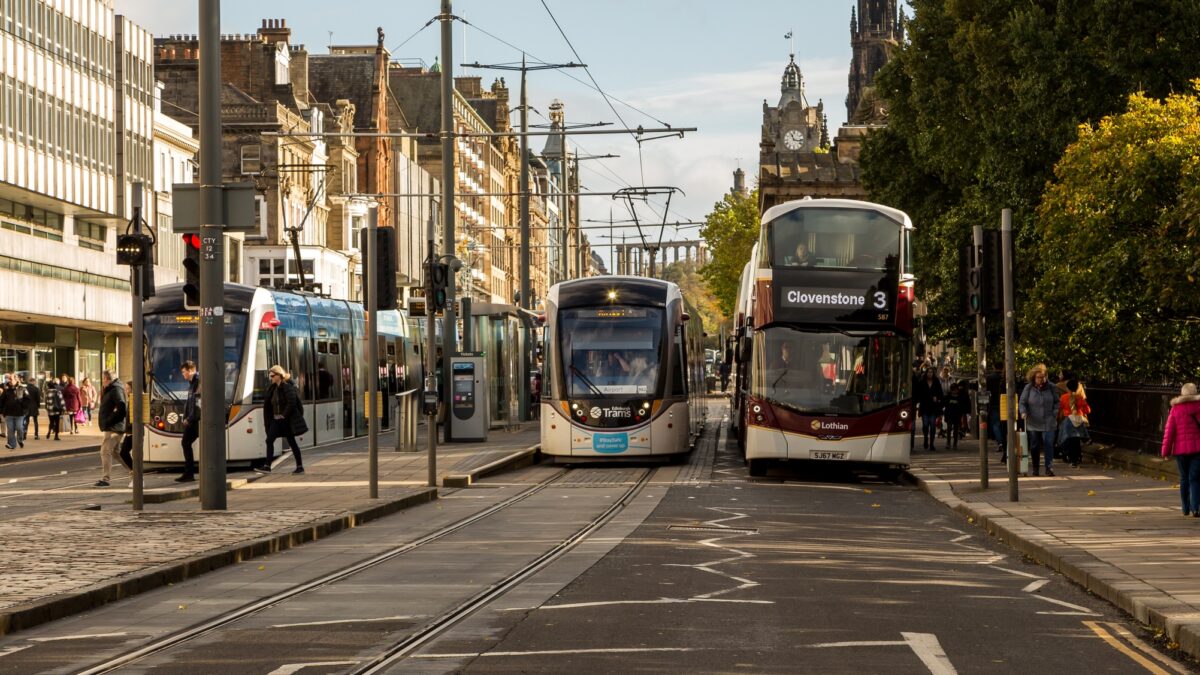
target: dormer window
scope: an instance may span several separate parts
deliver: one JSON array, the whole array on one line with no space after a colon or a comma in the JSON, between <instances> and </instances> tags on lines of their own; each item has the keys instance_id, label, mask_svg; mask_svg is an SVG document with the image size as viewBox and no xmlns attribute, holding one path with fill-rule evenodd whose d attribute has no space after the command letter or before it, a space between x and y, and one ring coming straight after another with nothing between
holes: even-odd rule
<instances>
[{"instance_id":1,"label":"dormer window","mask_svg":"<svg viewBox=\"0 0 1200 675\"><path fill-rule=\"evenodd\" d=\"M274 80L276 85L286 85L290 83L290 54L287 42L279 42L276 47L275 58L275 76Z\"/></svg>"}]
</instances>

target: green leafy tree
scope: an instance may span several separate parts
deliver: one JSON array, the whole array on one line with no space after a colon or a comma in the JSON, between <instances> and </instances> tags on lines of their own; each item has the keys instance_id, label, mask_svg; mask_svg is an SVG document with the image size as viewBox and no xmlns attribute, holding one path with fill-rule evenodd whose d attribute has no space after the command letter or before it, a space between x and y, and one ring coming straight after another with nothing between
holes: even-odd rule
<instances>
[{"instance_id":1,"label":"green leafy tree","mask_svg":"<svg viewBox=\"0 0 1200 675\"><path fill-rule=\"evenodd\" d=\"M720 327L727 321L701 272L701 268L693 261L679 261L666 265L663 269L661 278L678 284L684 297L696 311L705 331L710 336L705 341L705 347L718 348Z\"/></svg>"},{"instance_id":2,"label":"green leafy tree","mask_svg":"<svg viewBox=\"0 0 1200 675\"><path fill-rule=\"evenodd\" d=\"M1200 197L1200 80L1195 80L1190 93L1172 95L1160 100L1137 94L1128 99L1128 111L1079 128L1078 140L1069 147L1055 169L1055 181L1049 185L1039 212L1039 258L1050 262L1032 290L1030 306L1025 314L1028 330L1037 334L1048 359L1069 369L1112 380L1167 382L1193 377L1200 371Z\"/></svg>"},{"instance_id":3,"label":"green leafy tree","mask_svg":"<svg viewBox=\"0 0 1200 675\"><path fill-rule=\"evenodd\" d=\"M756 189L747 195L730 192L715 204L713 211L707 215L705 224L701 230L701 235L707 244L710 259L701 272L723 316L728 317L734 313L740 279L745 263L749 260L752 247L757 242L760 229L760 215L758 205L758 193Z\"/></svg>"},{"instance_id":4,"label":"green leafy tree","mask_svg":"<svg viewBox=\"0 0 1200 675\"><path fill-rule=\"evenodd\" d=\"M1014 209L1018 311L1034 283L1055 262L1040 255L1040 230L1034 225L1042 193L1066 147L1077 139L1077 126L1123 110L1128 94L1140 90L1158 98L1183 89L1200 73L1200 5L1193 0L1034 0L1015 4L1005 0L911 0L914 16L907 26L908 40L876 77L875 86L888 103L889 126L866 137L861 157L864 182L873 200L906 210L914 219L919 296L930 305L926 328L933 338L968 339L974 323L960 314L958 299L958 248L969 240L972 226L997 227L1001 208ZM1040 352L1038 332L1021 329L1033 355Z\"/></svg>"}]
</instances>

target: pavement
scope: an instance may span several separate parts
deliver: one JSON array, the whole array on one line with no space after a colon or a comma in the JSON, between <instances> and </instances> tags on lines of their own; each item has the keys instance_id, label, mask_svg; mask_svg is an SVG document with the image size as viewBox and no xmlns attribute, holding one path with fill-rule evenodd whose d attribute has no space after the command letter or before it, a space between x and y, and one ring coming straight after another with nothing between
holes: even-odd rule
<instances>
[{"instance_id":1,"label":"pavement","mask_svg":"<svg viewBox=\"0 0 1200 675\"><path fill-rule=\"evenodd\" d=\"M1078 470L1056 461L1055 477L1020 477L1017 502L1010 501L1007 476L995 453L990 453L990 486L986 491L980 488L978 446L972 443L958 451L914 452L909 474L923 490L1001 541L1039 563L1056 570L1096 596L1101 597L1169 639L1168 645L1200 659L1200 518L1182 517L1178 485L1164 468L1157 477L1119 468L1112 452L1094 448L1091 454L1102 462L1086 461Z\"/></svg>"},{"instance_id":2,"label":"pavement","mask_svg":"<svg viewBox=\"0 0 1200 675\"><path fill-rule=\"evenodd\" d=\"M196 497L147 504L143 512L132 512L125 475L114 476L114 487L94 490L99 503L55 508L46 501L62 495L63 489L48 488L34 511L0 521L0 635L31 627L247 559L284 550L436 498L438 490L427 487L427 453L421 443L416 453L392 451L389 433L380 436L378 499L368 499L366 439L358 439L309 456L305 475L293 475L290 455L276 462L274 473L242 484L227 493L227 511L201 511ZM531 424L513 432L493 432L486 443L442 445L438 448L439 477L502 469L496 461L508 456L525 462L538 439L538 425ZM176 487L182 492L194 492L194 484Z\"/></svg>"},{"instance_id":3,"label":"pavement","mask_svg":"<svg viewBox=\"0 0 1200 675\"><path fill-rule=\"evenodd\" d=\"M90 426L80 425L76 434L72 434L69 430L59 434L59 440L56 441L43 435L38 439L33 438L34 427L31 421L28 437L25 442L25 447L12 450L7 448L7 438L0 439L0 465L26 460L80 454L92 451L98 451L103 435L96 423L92 422ZM44 412L39 419L39 431L46 431L50 424ZM4 471L0 470L0 476Z\"/></svg>"}]
</instances>

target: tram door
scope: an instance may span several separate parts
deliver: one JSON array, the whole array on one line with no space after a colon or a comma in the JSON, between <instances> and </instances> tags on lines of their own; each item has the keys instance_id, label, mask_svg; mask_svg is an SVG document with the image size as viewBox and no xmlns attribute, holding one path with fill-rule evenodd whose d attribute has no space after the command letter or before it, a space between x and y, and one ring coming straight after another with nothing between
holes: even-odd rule
<instances>
[{"instance_id":1,"label":"tram door","mask_svg":"<svg viewBox=\"0 0 1200 675\"><path fill-rule=\"evenodd\" d=\"M351 361L351 347L353 338L349 333L343 332L340 336L340 345L342 356L340 363L340 380L342 392L342 430L343 438L351 438L354 434L354 421L353 417L354 405L354 390L353 365Z\"/></svg>"}]
</instances>

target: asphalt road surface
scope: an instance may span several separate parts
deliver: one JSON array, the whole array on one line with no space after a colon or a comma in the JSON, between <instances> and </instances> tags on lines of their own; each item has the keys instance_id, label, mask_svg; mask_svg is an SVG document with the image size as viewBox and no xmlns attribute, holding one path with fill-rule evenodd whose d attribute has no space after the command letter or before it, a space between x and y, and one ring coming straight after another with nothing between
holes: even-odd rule
<instances>
[{"instance_id":1,"label":"asphalt road surface","mask_svg":"<svg viewBox=\"0 0 1200 675\"><path fill-rule=\"evenodd\" d=\"M532 467L462 490L444 492L443 500L298 549L253 561L0 640L0 673L75 672L396 547L496 505L504 508L377 565L290 598L118 668L116 672L308 674L358 672L385 649L419 633L428 638L381 667L382 672L542 672L1081 673L1197 672L1194 665L1159 650L1143 629L1062 578L1008 550L915 488L851 474L803 475L786 468L763 480L749 480L735 449L713 425L683 466ZM594 527L578 544L529 572L529 565L590 524ZM505 591L483 596L523 568L528 573ZM473 599L473 610L422 633Z\"/></svg>"}]
</instances>

